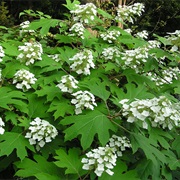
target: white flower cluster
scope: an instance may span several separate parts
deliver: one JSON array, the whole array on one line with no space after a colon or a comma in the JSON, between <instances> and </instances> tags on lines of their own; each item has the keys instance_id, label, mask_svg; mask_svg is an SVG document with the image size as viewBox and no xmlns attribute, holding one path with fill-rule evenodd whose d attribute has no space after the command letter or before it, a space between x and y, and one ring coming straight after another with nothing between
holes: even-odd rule
<instances>
[{"instance_id":1,"label":"white flower cluster","mask_svg":"<svg viewBox=\"0 0 180 180\"><path fill-rule=\"evenodd\" d=\"M124 136L122 137L118 137L120 136L113 135L109 140L109 144L108 142L109 148L110 146L113 150L119 157L122 156L122 152L126 150L126 148L131 148L131 144L128 138Z\"/></svg>"},{"instance_id":2,"label":"white flower cluster","mask_svg":"<svg viewBox=\"0 0 180 180\"><path fill-rule=\"evenodd\" d=\"M144 8L145 8L144 4L140 3L135 3L132 5L127 6L125 5L120 5L118 6L116 20L121 21L119 22L127 21L131 23L134 23L134 19L133 21L134 16L141 16L142 12L144 12Z\"/></svg>"},{"instance_id":3,"label":"white flower cluster","mask_svg":"<svg viewBox=\"0 0 180 180\"><path fill-rule=\"evenodd\" d=\"M13 80L13 84L16 84L16 88L24 90L24 91L30 89L32 84L36 84L35 83L37 79L34 76L34 74L30 73L28 70L22 69L18 71L17 71L14 76Z\"/></svg>"},{"instance_id":4,"label":"white flower cluster","mask_svg":"<svg viewBox=\"0 0 180 180\"><path fill-rule=\"evenodd\" d=\"M72 33L68 35L70 36L77 36L81 38L82 39L84 39L84 35L85 29L82 23L76 23L68 30L72 32Z\"/></svg>"},{"instance_id":5,"label":"white flower cluster","mask_svg":"<svg viewBox=\"0 0 180 180\"><path fill-rule=\"evenodd\" d=\"M137 99L129 104L129 99L124 99L120 101L120 104L122 104L122 115L126 117L127 117L127 122L131 123L136 122L145 129L149 128L148 127L148 122L150 123L152 127L162 127L163 129L167 128L170 130L175 126L179 126L180 124L180 113L178 110L180 106L179 104L172 104L170 100L168 100L165 96L161 96L158 98L149 99L141 100Z\"/></svg>"},{"instance_id":6,"label":"white flower cluster","mask_svg":"<svg viewBox=\"0 0 180 180\"><path fill-rule=\"evenodd\" d=\"M121 56L119 55L121 54L119 50L117 49L119 48L114 47L110 47L108 48L104 48L102 52L102 56L106 61L111 60L115 60L116 62L116 58Z\"/></svg>"},{"instance_id":7,"label":"white flower cluster","mask_svg":"<svg viewBox=\"0 0 180 180\"><path fill-rule=\"evenodd\" d=\"M76 99L72 99L71 102L73 104L75 104L75 113L78 114L82 113L82 110L85 108L89 109L94 110L94 106L98 106L97 105L95 101L95 98L93 94L87 91L77 91L77 92L72 94L75 98Z\"/></svg>"},{"instance_id":8,"label":"white flower cluster","mask_svg":"<svg viewBox=\"0 0 180 180\"><path fill-rule=\"evenodd\" d=\"M94 68L95 66L95 64L93 62L93 56L91 51L86 49L76 54L71 58L68 60L73 61L73 64L71 64L70 68L78 74L90 75L90 68Z\"/></svg>"},{"instance_id":9,"label":"white flower cluster","mask_svg":"<svg viewBox=\"0 0 180 180\"><path fill-rule=\"evenodd\" d=\"M145 30L142 31L135 34L135 36L139 38L146 39L148 38L148 32Z\"/></svg>"},{"instance_id":10,"label":"white flower cluster","mask_svg":"<svg viewBox=\"0 0 180 180\"><path fill-rule=\"evenodd\" d=\"M5 55L4 51L2 46L0 46L0 62L2 62L2 59Z\"/></svg>"},{"instance_id":11,"label":"white flower cluster","mask_svg":"<svg viewBox=\"0 0 180 180\"><path fill-rule=\"evenodd\" d=\"M30 22L31 21L24 21L26 22L22 22L20 25L20 28L21 26L22 30L20 30L20 36L22 33L26 33L26 32L30 33L34 33L36 31L32 30L28 30Z\"/></svg>"},{"instance_id":12,"label":"white flower cluster","mask_svg":"<svg viewBox=\"0 0 180 180\"><path fill-rule=\"evenodd\" d=\"M83 158L81 162L83 163L83 167L82 168L86 170L94 170L94 172L97 176L101 176L103 172L105 172L112 176L114 173L112 170L116 164L117 158L118 156L122 156L122 151L125 151L125 148L130 148L131 146L130 142L129 141L126 137L119 137L115 135L113 135L111 139L110 137L109 145L108 143L105 147L99 147L90 151L91 152L86 153L86 158Z\"/></svg>"},{"instance_id":13,"label":"white flower cluster","mask_svg":"<svg viewBox=\"0 0 180 180\"><path fill-rule=\"evenodd\" d=\"M37 117L31 122L30 123L29 132L26 133L25 138L28 138L31 145L36 145L36 149L38 150L42 147L47 143L52 141L58 134L58 132L55 127L48 122L48 121L40 119L41 118Z\"/></svg>"},{"instance_id":14,"label":"white flower cluster","mask_svg":"<svg viewBox=\"0 0 180 180\"><path fill-rule=\"evenodd\" d=\"M75 5L75 10L71 10L70 13L75 14L74 21L78 21L86 23L86 24L94 20L97 13L97 7L92 3L87 3L84 5Z\"/></svg>"},{"instance_id":15,"label":"white flower cluster","mask_svg":"<svg viewBox=\"0 0 180 180\"><path fill-rule=\"evenodd\" d=\"M151 72L149 72L145 75L148 77L153 81L155 82L157 86L160 86L164 84L171 84L174 79L178 80L178 76L180 75L180 71L178 67L173 67L175 68L170 67L167 69L165 69L161 71L161 76L158 75L158 74Z\"/></svg>"},{"instance_id":16,"label":"white flower cluster","mask_svg":"<svg viewBox=\"0 0 180 180\"><path fill-rule=\"evenodd\" d=\"M42 57L41 56L43 52L42 47L42 45L38 42L27 42L23 44L25 45L24 46L20 46L18 47L21 52L18 56L17 59L18 59L22 62L23 62L27 65L34 64L35 60L42 60Z\"/></svg>"},{"instance_id":17,"label":"white flower cluster","mask_svg":"<svg viewBox=\"0 0 180 180\"><path fill-rule=\"evenodd\" d=\"M180 39L180 30L176 30L176 31L172 33L168 33L169 35L168 34L167 39L173 44L174 44L171 49L171 51L175 52L178 51L178 46L179 45L180 46L180 43L178 43L179 44L177 45L176 43L179 42L179 41Z\"/></svg>"},{"instance_id":18,"label":"white flower cluster","mask_svg":"<svg viewBox=\"0 0 180 180\"><path fill-rule=\"evenodd\" d=\"M121 33L119 31L115 30L107 30L106 32L102 33L100 33L100 36L103 40L109 42L107 43L112 43L117 40L117 39L120 35Z\"/></svg>"},{"instance_id":19,"label":"white flower cluster","mask_svg":"<svg viewBox=\"0 0 180 180\"><path fill-rule=\"evenodd\" d=\"M67 92L71 93L74 91L72 90L78 88L77 83L78 85L78 82L73 76L69 75L65 75L63 76L62 76L60 81L58 85L57 83L57 87L60 88L61 91L63 92Z\"/></svg>"},{"instance_id":20,"label":"white flower cluster","mask_svg":"<svg viewBox=\"0 0 180 180\"><path fill-rule=\"evenodd\" d=\"M54 55L49 55L47 56L53 59L53 60L57 62L61 61L61 58L60 60L59 54L52 54Z\"/></svg>"},{"instance_id":21,"label":"white flower cluster","mask_svg":"<svg viewBox=\"0 0 180 180\"><path fill-rule=\"evenodd\" d=\"M140 47L138 48L137 48L133 50L127 50L123 53L120 53L123 55L122 60L124 61L124 65L123 65L126 69L126 67L130 67L136 71L138 73L140 70L141 72L142 66L143 66L146 61L147 63L148 53L148 48L144 47Z\"/></svg>"},{"instance_id":22,"label":"white flower cluster","mask_svg":"<svg viewBox=\"0 0 180 180\"><path fill-rule=\"evenodd\" d=\"M1 135L4 134L5 130L3 127L5 126L5 124L0 116L0 133Z\"/></svg>"},{"instance_id":23,"label":"white flower cluster","mask_svg":"<svg viewBox=\"0 0 180 180\"><path fill-rule=\"evenodd\" d=\"M147 45L145 46L149 49L158 48L160 48L161 43L159 41L155 40L149 40Z\"/></svg>"}]
</instances>

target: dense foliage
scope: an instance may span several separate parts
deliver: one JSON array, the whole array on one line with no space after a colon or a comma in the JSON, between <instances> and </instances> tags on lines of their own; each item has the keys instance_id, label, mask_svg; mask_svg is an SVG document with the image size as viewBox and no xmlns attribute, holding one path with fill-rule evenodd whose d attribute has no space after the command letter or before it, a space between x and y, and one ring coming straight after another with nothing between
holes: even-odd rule
<instances>
[{"instance_id":1,"label":"dense foliage","mask_svg":"<svg viewBox=\"0 0 180 180\"><path fill-rule=\"evenodd\" d=\"M178 50L180 46L180 33L179 29L163 38L154 34L154 40L147 40L149 34L145 31L133 33L128 24L133 24L144 12L145 6L139 2L128 6L118 6L116 14L109 14L91 3L82 5L77 1L67 0L65 7L70 11L63 20L55 19L41 12L37 12L35 21L26 21L15 27L11 28L0 26L0 165L0 179L21 178L57 180L62 179L111 179L115 180L120 179L143 180L150 179L157 180L168 179L178 179L180 167L180 101L180 72L179 67L180 54ZM34 17L34 12L29 10L21 13L20 16L28 15ZM118 26L118 22L123 24L123 29Z\"/></svg>"}]
</instances>

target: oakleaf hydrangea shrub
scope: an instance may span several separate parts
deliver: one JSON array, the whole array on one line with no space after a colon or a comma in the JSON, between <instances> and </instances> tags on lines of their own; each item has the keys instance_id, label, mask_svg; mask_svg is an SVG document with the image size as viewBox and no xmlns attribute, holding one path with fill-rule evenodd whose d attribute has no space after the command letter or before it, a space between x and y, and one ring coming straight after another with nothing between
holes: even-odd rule
<instances>
[{"instance_id":1,"label":"oakleaf hydrangea shrub","mask_svg":"<svg viewBox=\"0 0 180 180\"><path fill-rule=\"evenodd\" d=\"M145 9L142 3L132 3L128 5L123 5L113 8L114 12L108 13L105 5L101 10L101 4L97 7L93 2L81 5L80 2L67 0L65 7L70 11L61 19L54 19L44 13L31 11L22 23L17 27L0 29L2 35L0 41L0 163L6 166L0 166L0 179L45 179L89 179L153 179L166 180L178 179L180 164L179 160L180 122L180 83L179 62L180 58L179 31L167 32L167 36L163 37L156 35L150 40L146 30L139 32L134 29L135 20L141 16ZM27 19L32 15L37 20Z\"/></svg>"}]
</instances>

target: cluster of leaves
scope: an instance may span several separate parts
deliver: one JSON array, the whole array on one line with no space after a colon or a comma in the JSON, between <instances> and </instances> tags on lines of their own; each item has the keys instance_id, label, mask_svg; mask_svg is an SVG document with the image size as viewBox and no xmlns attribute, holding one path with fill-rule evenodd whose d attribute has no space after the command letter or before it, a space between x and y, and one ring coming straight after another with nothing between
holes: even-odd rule
<instances>
[{"instance_id":1,"label":"cluster of leaves","mask_svg":"<svg viewBox=\"0 0 180 180\"><path fill-rule=\"evenodd\" d=\"M179 102L175 97L179 97L180 93L179 79L163 85L158 88L152 80L142 74L147 72L160 72L164 67L155 60L162 58L166 66L177 67L180 54L177 52L170 51L172 44L167 38L155 36L161 44L161 48L154 48L149 51L149 57L143 66L145 72L137 72L133 69L129 67L121 67L118 62L122 61L121 56L117 57L115 61L106 61L102 58L101 54L104 48L113 47L115 46L122 51L139 48L149 43L143 39L135 37L122 29L116 26L107 27L106 21L113 22L114 17L103 10L98 9L99 14L95 19L91 25L86 25L84 39L74 36L68 36L68 31L72 25L72 18L70 14L66 14L67 20L61 20L44 17L32 22L29 27L34 33L19 34L19 27L12 29L2 28L0 42L5 52L5 56L0 64L2 71L2 80L0 83L0 115L5 123L5 133L0 136L0 171L5 172L7 167L14 167L14 172L13 176L24 178L50 179L54 180L63 179L96 179L94 172L83 170L81 160L88 151L97 147L106 145L112 135L127 136L130 140L133 149L126 150L121 158L119 157L115 168L113 177L105 173L98 179L166 179L170 180L178 177L180 168L180 142L179 127L175 127L170 131L165 129L150 127L147 129L143 129L135 123L129 123L123 118L119 101L125 99L132 101L136 99L146 99L166 95L172 102ZM95 96L97 105L94 110L84 109L81 115L75 115L75 106L71 104L72 94L61 92L57 85L63 76L68 74L74 76L79 82L77 90L87 90ZM27 131L31 121L37 117L44 119L56 127L58 131L58 135L52 142L48 143L39 151L34 148L25 137ZM95 65L95 69L91 69L90 75L78 74L72 71L71 72L69 59L82 49L88 49L92 51ZM42 60L36 62L28 67L17 59L19 53L18 46L22 46L24 42L30 42L36 40L42 44L43 49ZM18 90L13 83L13 79L14 75L18 70L23 68L28 69L34 74L37 80L32 86L32 88L26 91ZM121 33L113 43L109 43L100 38L100 33L113 30ZM70 2L68 0L66 6L69 10L73 10L78 1ZM48 55L55 55L58 54L59 60L56 61ZM56 34L49 33L52 28L59 29Z\"/></svg>"}]
</instances>

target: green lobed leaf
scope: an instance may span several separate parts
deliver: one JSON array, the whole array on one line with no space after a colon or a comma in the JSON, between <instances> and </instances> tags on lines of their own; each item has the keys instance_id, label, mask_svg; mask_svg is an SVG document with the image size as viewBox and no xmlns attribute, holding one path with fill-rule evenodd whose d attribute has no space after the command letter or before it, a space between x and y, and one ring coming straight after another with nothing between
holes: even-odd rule
<instances>
[{"instance_id":1,"label":"green lobed leaf","mask_svg":"<svg viewBox=\"0 0 180 180\"><path fill-rule=\"evenodd\" d=\"M167 164L167 161L165 155L157 148L159 147L154 147L154 141L152 144L152 139L147 138L144 136L140 134L134 133L132 133L132 138L131 140L133 153L135 153L138 149L138 148L142 149L145 154L147 158L148 159L152 160L153 163L156 164L158 160L165 164L166 162Z\"/></svg>"},{"instance_id":2,"label":"green lobed leaf","mask_svg":"<svg viewBox=\"0 0 180 180\"><path fill-rule=\"evenodd\" d=\"M47 32L48 34L50 28L53 27L55 27L60 21L57 19L41 19L31 22L30 26L29 27L30 30L36 30L40 28L40 34L43 35L47 35Z\"/></svg>"},{"instance_id":3,"label":"green lobed leaf","mask_svg":"<svg viewBox=\"0 0 180 180\"><path fill-rule=\"evenodd\" d=\"M86 82L79 85L82 87L86 87L91 90L90 91L90 92L95 95L102 99L104 101L105 101L109 98L110 94L109 90L108 92L106 88L107 86L108 85L104 82L97 81L97 79L93 79L95 80L91 80L90 82Z\"/></svg>"},{"instance_id":4,"label":"green lobed leaf","mask_svg":"<svg viewBox=\"0 0 180 180\"><path fill-rule=\"evenodd\" d=\"M43 86L42 89L38 90L35 92L38 96L39 97L41 97L46 96L47 102L52 102L54 98L56 98L60 99L61 97L61 93L58 87L54 86Z\"/></svg>"},{"instance_id":5,"label":"green lobed leaf","mask_svg":"<svg viewBox=\"0 0 180 180\"><path fill-rule=\"evenodd\" d=\"M10 105L16 105L18 108L19 109L23 112L27 112L27 104L22 100L26 99L23 92L15 90L10 89L12 88L5 87L1 87L0 90L0 107L6 109L10 110L9 104Z\"/></svg>"},{"instance_id":6,"label":"green lobed leaf","mask_svg":"<svg viewBox=\"0 0 180 180\"><path fill-rule=\"evenodd\" d=\"M175 150L179 158L180 158L180 135L179 134L177 135L176 136L172 144L172 149Z\"/></svg>"},{"instance_id":7,"label":"green lobed leaf","mask_svg":"<svg viewBox=\"0 0 180 180\"><path fill-rule=\"evenodd\" d=\"M29 102L28 106L28 110L29 110L28 114L30 118L37 118L35 117L45 118L49 116L49 113L48 115L47 111L49 107L49 105L47 104L45 104L45 100L44 98L40 98L39 96L39 98L34 94L30 94L28 97L28 102Z\"/></svg>"},{"instance_id":8,"label":"green lobed leaf","mask_svg":"<svg viewBox=\"0 0 180 180\"><path fill-rule=\"evenodd\" d=\"M71 105L70 104L68 100L64 99L62 101L62 99L60 100L55 100L51 103L50 107L47 112L53 112L54 110L54 114L53 115L55 119L60 118L58 117L63 117L67 114L69 114L73 115L74 113L74 107Z\"/></svg>"},{"instance_id":9,"label":"green lobed leaf","mask_svg":"<svg viewBox=\"0 0 180 180\"><path fill-rule=\"evenodd\" d=\"M67 154L64 149L58 149L56 152L56 154L59 156L55 156L55 159L58 160L54 162L58 167L62 168L66 168L65 173L66 174L77 174L80 178L83 173L81 159L80 155L81 153L80 149L76 148L73 148L69 150Z\"/></svg>"},{"instance_id":10,"label":"green lobed leaf","mask_svg":"<svg viewBox=\"0 0 180 180\"><path fill-rule=\"evenodd\" d=\"M161 146L165 149L169 149L171 148L169 143L167 142L169 141L173 139L173 138L168 132L164 132L164 131L158 128L151 128L150 132L148 133L150 134L149 139L154 139L152 140L157 142L155 143L160 143Z\"/></svg>"},{"instance_id":11,"label":"green lobed leaf","mask_svg":"<svg viewBox=\"0 0 180 180\"><path fill-rule=\"evenodd\" d=\"M21 134L23 133L9 132L5 132L4 134L0 136L0 156L6 155L8 156L16 149L17 156L21 159L21 161L28 155L27 152L26 147L32 151L34 151L34 150L33 146L30 145L28 140Z\"/></svg>"},{"instance_id":12,"label":"green lobed leaf","mask_svg":"<svg viewBox=\"0 0 180 180\"><path fill-rule=\"evenodd\" d=\"M144 180L149 179L153 178L151 179L161 180L160 175L160 163L159 165L158 161L154 163L154 161L153 163L150 159L146 160L148 159L141 159L138 163L137 168L136 166L136 170L140 178L140 179Z\"/></svg>"},{"instance_id":13,"label":"green lobed leaf","mask_svg":"<svg viewBox=\"0 0 180 180\"><path fill-rule=\"evenodd\" d=\"M94 139L94 137L97 133L100 143L104 146L107 143L110 137L109 132L109 130L116 132L116 128L104 114L96 110L93 111L89 112L85 115L72 116L66 117L60 122L60 124L65 125L71 125L64 131L65 135L65 140L71 140L78 137L80 134L81 136L81 146L82 146L84 150L90 147Z\"/></svg>"},{"instance_id":14,"label":"green lobed leaf","mask_svg":"<svg viewBox=\"0 0 180 180\"><path fill-rule=\"evenodd\" d=\"M43 156L39 155L34 155L34 160L28 159L30 158L26 158L21 162L16 162L15 164L18 169L19 169L16 173L15 175L21 177L25 178L30 177L41 177L45 175L48 175L45 177L53 177L53 179L60 179L64 178L62 177L60 172L56 165L52 162L48 162Z\"/></svg>"}]
</instances>

